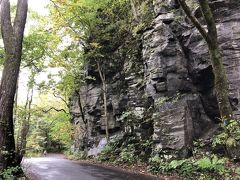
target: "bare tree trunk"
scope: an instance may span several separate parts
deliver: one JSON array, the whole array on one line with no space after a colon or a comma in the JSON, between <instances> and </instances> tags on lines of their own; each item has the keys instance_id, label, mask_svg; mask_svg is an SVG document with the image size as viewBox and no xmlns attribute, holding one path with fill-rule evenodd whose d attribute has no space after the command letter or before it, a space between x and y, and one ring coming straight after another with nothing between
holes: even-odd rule
<instances>
[{"instance_id":1,"label":"bare tree trunk","mask_svg":"<svg viewBox=\"0 0 240 180\"><path fill-rule=\"evenodd\" d=\"M16 90L15 96L14 107L14 125L17 120L17 113L18 99L18 88L19 86L18 85L19 81L17 81Z\"/></svg>"},{"instance_id":2,"label":"bare tree trunk","mask_svg":"<svg viewBox=\"0 0 240 180\"><path fill-rule=\"evenodd\" d=\"M24 123L26 120L27 112L27 108L29 101L29 99L30 89L28 88L26 100L24 107L24 114L23 119L19 119L19 126L16 138L16 158L18 162L19 160L19 159L21 148L21 140L22 142L21 134L24 124Z\"/></svg>"},{"instance_id":3,"label":"bare tree trunk","mask_svg":"<svg viewBox=\"0 0 240 180\"><path fill-rule=\"evenodd\" d=\"M16 132L16 137L15 142L17 148L18 146L18 144L20 139L19 139L20 137L21 125L22 127L21 122L17 117L18 116L17 112L18 113L17 109L18 107L17 101L18 95L18 85L19 81L18 80L17 85L15 97L14 112L15 119L14 120L14 125L15 127L16 123L18 124L18 128L17 129L13 128L16 130L15 134ZM18 154L17 151L16 149L16 153Z\"/></svg>"},{"instance_id":4,"label":"bare tree trunk","mask_svg":"<svg viewBox=\"0 0 240 180\"><path fill-rule=\"evenodd\" d=\"M191 21L201 34L203 38L204 38L208 45L209 53L215 79L215 87L219 110L220 111L221 119L226 123L233 118L232 113L232 109L229 101L228 92L228 84L225 70L222 61L221 53L220 52L217 37L218 37L217 32L215 21L211 10L208 3L208 0L198 0L203 16L206 22L208 31L206 31L202 25L199 22L192 14L191 10L190 9L186 3L185 0L178 0L182 8Z\"/></svg>"},{"instance_id":5,"label":"bare tree trunk","mask_svg":"<svg viewBox=\"0 0 240 180\"><path fill-rule=\"evenodd\" d=\"M22 160L22 159L26 152L27 136L29 132L30 123L31 115L31 108L33 96L33 87L30 89L29 87L28 92L26 103L24 108L25 114L23 119L22 120L22 126L19 128L21 128L20 132L21 131L19 140L17 144L17 161L19 164Z\"/></svg>"},{"instance_id":6,"label":"bare tree trunk","mask_svg":"<svg viewBox=\"0 0 240 180\"><path fill-rule=\"evenodd\" d=\"M135 21L138 22L139 22L139 13L135 4L133 0L130 0L131 7L133 16Z\"/></svg>"},{"instance_id":7,"label":"bare tree trunk","mask_svg":"<svg viewBox=\"0 0 240 180\"><path fill-rule=\"evenodd\" d=\"M2 0L1 7L1 30L4 44L5 54L5 61L2 76L0 88L0 171L10 166L16 166L15 155L14 129L13 122L13 116L14 98L16 90L16 86L18 78L21 61L22 49L22 45L24 30L26 22L28 5L28 0L18 0L17 9L14 25L12 25L10 13L10 4L9 0Z\"/></svg>"},{"instance_id":8,"label":"bare tree trunk","mask_svg":"<svg viewBox=\"0 0 240 180\"><path fill-rule=\"evenodd\" d=\"M103 86L103 95L104 99L103 97L104 103L104 115L105 119L106 133L106 138L108 142L109 138L109 127L107 113L107 91L105 79L104 77Z\"/></svg>"},{"instance_id":9,"label":"bare tree trunk","mask_svg":"<svg viewBox=\"0 0 240 180\"><path fill-rule=\"evenodd\" d=\"M104 114L105 124L106 138L108 142L109 139L109 127L107 113L107 92L106 81L105 74L103 74L102 70L101 70L99 62L97 62L98 71L102 82L103 99L104 103Z\"/></svg>"}]
</instances>

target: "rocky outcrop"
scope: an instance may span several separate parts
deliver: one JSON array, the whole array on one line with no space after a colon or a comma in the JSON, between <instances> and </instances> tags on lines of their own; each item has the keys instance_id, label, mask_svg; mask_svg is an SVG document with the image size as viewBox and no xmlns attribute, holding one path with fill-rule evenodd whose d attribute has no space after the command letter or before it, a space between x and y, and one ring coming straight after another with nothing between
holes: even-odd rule
<instances>
[{"instance_id":1,"label":"rocky outcrop","mask_svg":"<svg viewBox=\"0 0 240 180\"><path fill-rule=\"evenodd\" d=\"M174 23L174 14L166 12L162 13L158 10L156 19L153 22L153 28L143 34L143 57L145 64L145 69L146 87L145 91L148 97L153 99L155 111L153 115L154 123L154 130L153 139L156 145L156 150L163 149L165 148L179 150L185 148L191 147L194 138L198 138L200 137L214 126L214 122L209 119L203 107L201 100L201 94L194 83L189 71L189 60L185 53L187 48L183 48L181 38L181 33L178 35L175 28L183 25ZM209 87L208 90L212 91L214 87ZM194 68L200 68L198 66ZM187 27L182 27L183 29Z\"/></svg>"},{"instance_id":2,"label":"rocky outcrop","mask_svg":"<svg viewBox=\"0 0 240 180\"><path fill-rule=\"evenodd\" d=\"M206 44L196 29L189 22L179 8L177 1L171 0L154 0L153 5L156 17L151 24L141 35L141 42L137 41L137 38L133 38L132 43L136 46L131 46L129 42L119 48L132 49L126 59L120 60L123 65L114 72L107 74L107 82L108 116L111 135L119 134L128 132L135 133L139 139L153 139L155 152L164 149L180 150L191 148L194 139L199 138L206 138L216 130L220 121L216 98L214 88L214 76L212 72L212 68L209 62L208 52ZM236 119L240 116L240 106L238 102L240 93L240 62L239 58L240 40L239 36L240 32L240 24L239 13L240 3L233 0L213 0L210 2L215 15L219 37L219 41L229 82L229 94ZM101 84L98 80L89 82L84 86L79 89L77 94L72 99L70 109L76 129L80 127L85 127L82 118L82 113L87 121L87 135L80 134L76 139L76 149L83 145L83 137L87 137L88 146L91 147L93 143L98 143L105 135L105 124L103 118L103 102L102 95ZM122 116L126 117L126 112L134 114L135 121L126 122ZM196 8L195 15L202 21L201 15ZM82 112L79 103L82 107Z\"/></svg>"}]
</instances>

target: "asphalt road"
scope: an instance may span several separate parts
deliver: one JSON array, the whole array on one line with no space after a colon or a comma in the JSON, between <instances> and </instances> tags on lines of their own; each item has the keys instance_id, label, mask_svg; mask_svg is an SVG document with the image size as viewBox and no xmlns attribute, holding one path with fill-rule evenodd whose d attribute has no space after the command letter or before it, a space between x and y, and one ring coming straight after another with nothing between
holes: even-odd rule
<instances>
[{"instance_id":1,"label":"asphalt road","mask_svg":"<svg viewBox=\"0 0 240 180\"><path fill-rule=\"evenodd\" d=\"M88 164L82 164L78 162L64 159L62 156L53 156L36 158L32 158L24 159L23 164L24 169L27 174L31 174L34 180L154 180L158 178L149 176L145 176L141 174L136 174L127 172L120 170L109 168Z\"/></svg>"}]
</instances>

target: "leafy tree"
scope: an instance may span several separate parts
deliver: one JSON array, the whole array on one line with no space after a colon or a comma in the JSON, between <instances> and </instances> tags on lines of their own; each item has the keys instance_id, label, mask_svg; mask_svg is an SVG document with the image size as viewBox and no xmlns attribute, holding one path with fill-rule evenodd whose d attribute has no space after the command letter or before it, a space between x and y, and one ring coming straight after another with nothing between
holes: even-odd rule
<instances>
[{"instance_id":1,"label":"leafy tree","mask_svg":"<svg viewBox=\"0 0 240 180\"><path fill-rule=\"evenodd\" d=\"M59 151L70 147L72 140L72 126L69 120L70 118L67 112L65 104L60 100L55 98L50 102L45 100L52 94L44 94L46 95L41 95L41 99L39 101L37 107L36 105L32 107L31 125L28 138L27 149L27 154L37 154L42 153L44 149L50 152L59 152ZM35 151L34 147L38 147L39 148Z\"/></svg>"},{"instance_id":2,"label":"leafy tree","mask_svg":"<svg viewBox=\"0 0 240 180\"><path fill-rule=\"evenodd\" d=\"M90 64L95 64L95 68L100 76L96 76L96 79L100 79L102 85L102 89L104 109L104 113L103 117L104 117L106 136L108 141L109 137L108 112L107 107L107 94L108 96L107 87L107 75L112 71L117 70L121 63L118 58L114 63L114 57L110 56L120 45L122 45L125 39L121 37L127 37L129 32L126 20L127 20L128 14L129 4L125 1L113 1L105 4L105 7L101 7L96 13L96 25L95 29L93 29L91 34L87 40L88 47L85 48L85 52L84 57L86 62Z\"/></svg>"},{"instance_id":3,"label":"leafy tree","mask_svg":"<svg viewBox=\"0 0 240 180\"><path fill-rule=\"evenodd\" d=\"M36 77L47 68L47 60L53 53L52 49L54 48L57 43L57 39L53 35L46 31L45 27L46 23L43 18L34 12L31 11L29 14L31 21L35 21L39 25L36 27L31 27L29 32L25 38L23 42L23 48L22 63L21 70L28 72L30 74L28 77L29 79L27 83L27 95L25 104L22 108L21 104L18 108L17 103L17 97L15 97L15 114L16 120L18 127L16 131L17 132L16 141L17 148L16 149L17 154L16 157L17 161L20 163L26 151L27 138L29 131L31 123L30 124L32 113L32 108L33 96L34 88L35 90L37 85L36 82ZM17 113L19 109L19 114Z\"/></svg>"},{"instance_id":4,"label":"leafy tree","mask_svg":"<svg viewBox=\"0 0 240 180\"><path fill-rule=\"evenodd\" d=\"M121 38L127 36L130 30L127 20L129 15L130 3L126 0L116 0L112 1L108 0L102 0L97 3L92 0L85 0L77 2L72 0L52 0L52 18L54 22L53 28L61 40L67 39L71 42L64 47L59 55L53 63L56 65L61 64L64 69L61 75L62 79L55 88L59 91L64 93L63 89L68 87L72 90L67 92L68 96L75 92L76 95L81 99L80 94L77 89L85 80L88 80L88 75L95 76L90 80L100 80L102 87L104 110L104 121L106 125L106 135L108 140L109 135L108 131L107 106L107 74L111 71L118 69L118 66L109 66L109 62L118 64L119 65L123 63L117 61L118 58L109 57L110 52L113 52L124 42L125 38ZM84 66L90 66L97 71L98 74L89 74L84 71ZM79 100L79 105L83 121L87 129L87 123L85 118L81 100ZM76 68L73 68L72 64L74 64ZM77 50L74 53L73 49ZM112 62L114 58L116 61Z\"/></svg>"}]
</instances>

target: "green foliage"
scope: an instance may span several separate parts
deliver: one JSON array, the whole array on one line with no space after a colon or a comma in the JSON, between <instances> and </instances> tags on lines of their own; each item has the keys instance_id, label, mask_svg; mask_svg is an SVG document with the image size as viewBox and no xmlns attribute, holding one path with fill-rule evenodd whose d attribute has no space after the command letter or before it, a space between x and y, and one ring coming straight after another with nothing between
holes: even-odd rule
<instances>
[{"instance_id":1,"label":"green foliage","mask_svg":"<svg viewBox=\"0 0 240 180\"><path fill-rule=\"evenodd\" d=\"M2 47L0 47L0 67L3 65L4 61L4 54L5 56L4 48Z\"/></svg>"},{"instance_id":2,"label":"green foliage","mask_svg":"<svg viewBox=\"0 0 240 180\"><path fill-rule=\"evenodd\" d=\"M54 89L60 94L65 97L71 96L75 89L79 88L83 82L90 80L86 77L86 73L84 67L87 63L88 69L97 70L96 61L100 62L103 73L116 72L123 65L122 61L125 60L126 52L119 52L115 53L118 48L131 38L132 21L130 1L126 0L101 0L97 3L92 0L84 0L78 2L74 0L53 0L51 7L51 20L54 22L51 26L53 31L59 39L59 46L56 48L58 52L54 53L53 57L50 63L53 66L64 67L59 75L61 78L60 82L54 84ZM150 1L141 1L139 8L141 12L143 19L149 22L151 21L144 16L153 11L149 11ZM97 75L94 73L89 75L91 75L93 79L97 79Z\"/></svg>"},{"instance_id":3,"label":"green foliage","mask_svg":"<svg viewBox=\"0 0 240 180\"><path fill-rule=\"evenodd\" d=\"M120 118L120 120L121 120L126 124L124 125L129 126L134 125L134 123L141 123L140 121L142 120L143 116L143 115L135 110L131 110L133 111L128 111L124 112Z\"/></svg>"},{"instance_id":4,"label":"green foliage","mask_svg":"<svg viewBox=\"0 0 240 180\"><path fill-rule=\"evenodd\" d=\"M192 0L186 0L186 2L189 6L189 8L190 6L192 10L193 10L199 6L199 5L196 1Z\"/></svg>"},{"instance_id":5,"label":"green foliage","mask_svg":"<svg viewBox=\"0 0 240 180\"><path fill-rule=\"evenodd\" d=\"M2 171L0 171L0 178L1 180L1 176L4 180L13 180L15 176L14 176L17 172L21 171L21 167L17 167L19 166L15 167L10 167ZM23 178L21 179L26 179L24 178Z\"/></svg>"},{"instance_id":6,"label":"green foliage","mask_svg":"<svg viewBox=\"0 0 240 180\"><path fill-rule=\"evenodd\" d=\"M45 30L40 28L37 29L33 30L24 38L23 46L23 50L22 61L23 61L22 66L25 67L32 68L30 67L35 68L35 70L39 72L46 68L46 58L50 56L52 52L52 51L56 46L57 41L54 36Z\"/></svg>"},{"instance_id":7,"label":"green foliage","mask_svg":"<svg viewBox=\"0 0 240 180\"><path fill-rule=\"evenodd\" d=\"M64 29L62 30L66 32L64 33L74 34L74 36L78 36L81 35L83 36L88 35L83 33L91 33L91 30L95 27L98 20L96 17L97 9L101 9L109 2L111 1L107 0L101 0L97 3L93 0L84 0L80 1L68 0L54 0L54 4L53 4L51 9L52 19L55 24L54 24L56 29Z\"/></svg>"},{"instance_id":8,"label":"green foliage","mask_svg":"<svg viewBox=\"0 0 240 180\"><path fill-rule=\"evenodd\" d=\"M134 163L136 161L135 150L136 152L135 147L133 144L129 144L129 145L121 150L119 159L117 159L117 162L125 163L130 164Z\"/></svg>"},{"instance_id":9,"label":"green foliage","mask_svg":"<svg viewBox=\"0 0 240 180\"><path fill-rule=\"evenodd\" d=\"M177 173L181 175L188 176L192 175L196 170L196 167L195 167L190 159L176 160L174 160L166 161L162 159L157 155L156 155L152 158L150 158L149 163L150 164L148 168L149 170L149 171L157 173L159 172L166 173Z\"/></svg>"},{"instance_id":10,"label":"green foliage","mask_svg":"<svg viewBox=\"0 0 240 180\"><path fill-rule=\"evenodd\" d=\"M29 137L27 139L27 147L26 156L32 157L35 156L40 156L43 152L46 146L47 141L46 140L45 134L38 128L40 127L33 127L31 131L30 132Z\"/></svg>"},{"instance_id":11,"label":"green foliage","mask_svg":"<svg viewBox=\"0 0 240 180\"><path fill-rule=\"evenodd\" d=\"M50 101L51 105L44 100L47 99L45 95L44 97L38 104L39 107L33 106L31 110L31 114L29 134L27 138L27 156L38 156L42 154L44 150L50 151L54 152L64 150L70 147L72 140L71 138L72 134L72 126L69 119L70 119L69 115L64 112L59 112L52 110L47 113L44 113L44 109L48 110L52 107L56 107L56 109L60 108L64 108L64 104L56 99L54 99L55 103L51 102ZM18 120L21 120L21 116L24 115L24 108L20 106L18 108ZM18 128L18 124L16 128Z\"/></svg>"},{"instance_id":12,"label":"green foliage","mask_svg":"<svg viewBox=\"0 0 240 180\"><path fill-rule=\"evenodd\" d=\"M234 180L239 180L240 178L240 168L239 167L235 169L234 170L234 176L235 174Z\"/></svg>"},{"instance_id":13,"label":"green foliage","mask_svg":"<svg viewBox=\"0 0 240 180\"><path fill-rule=\"evenodd\" d=\"M118 149L118 145L117 141L113 140L111 140L104 148L100 154L98 155L97 159L100 161L109 161L113 162L118 155L119 154Z\"/></svg>"},{"instance_id":14,"label":"green foliage","mask_svg":"<svg viewBox=\"0 0 240 180\"><path fill-rule=\"evenodd\" d=\"M231 152L232 149L236 149L237 152L239 150L237 150L240 144L240 126L239 122L235 120L231 120L227 125L223 127L223 131L214 138L213 143L213 147L216 147L218 145L223 145L226 149L226 151ZM233 156L235 156L240 153L236 152L229 156L235 157Z\"/></svg>"},{"instance_id":15,"label":"green foliage","mask_svg":"<svg viewBox=\"0 0 240 180\"><path fill-rule=\"evenodd\" d=\"M85 151L79 151L73 152L69 150L64 153L67 157L68 159L73 160L82 160L87 158L87 152Z\"/></svg>"},{"instance_id":16,"label":"green foliage","mask_svg":"<svg viewBox=\"0 0 240 180\"><path fill-rule=\"evenodd\" d=\"M125 137L121 138L113 139L107 144L97 158L100 161L109 161L118 164L127 164L129 165L133 164L137 162L144 162L148 155L146 153L145 151L151 146L152 142L151 140L139 141L136 137L132 136L128 136L130 137ZM145 152L144 154L141 153Z\"/></svg>"},{"instance_id":17,"label":"green foliage","mask_svg":"<svg viewBox=\"0 0 240 180\"><path fill-rule=\"evenodd\" d=\"M215 172L221 174L219 175L223 175L225 171L225 161L226 161L223 157L222 159L217 157L218 156L214 155L211 157L203 157L203 158L196 161L195 164L200 170L205 170Z\"/></svg>"},{"instance_id":18,"label":"green foliage","mask_svg":"<svg viewBox=\"0 0 240 180\"><path fill-rule=\"evenodd\" d=\"M163 106L165 103L169 102L173 104L177 103L180 99L180 98L184 96L185 95L178 92L176 94L170 97L161 97L156 100L156 105L159 106Z\"/></svg>"},{"instance_id":19,"label":"green foliage","mask_svg":"<svg viewBox=\"0 0 240 180\"><path fill-rule=\"evenodd\" d=\"M196 156L200 154L202 154L202 149L205 145L202 141L201 139L198 140L193 142L193 146L194 144L192 151L194 156Z\"/></svg>"},{"instance_id":20,"label":"green foliage","mask_svg":"<svg viewBox=\"0 0 240 180\"><path fill-rule=\"evenodd\" d=\"M69 120L69 116L65 113L64 112L61 112L57 113L51 113L50 117L47 117L52 120L52 126L49 134L52 140L60 142L63 144L67 145L65 146L70 146L71 142L71 134L72 136L71 129L72 127ZM56 122L53 122L54 121Z\"/></svg>"},{"instance_id":21,"label":"green foliage","mask_svg":"<svg viewBox=\"0 0 240 180\"><path fill-rule=\"evenodd\" d=\"M152 2L151 0L140 1L136 1L132 0L133 4L134 5L137 12L138 18L137 22L133 23L132 27L132 31L134 35L135 35L146 28L147 27L149 27L152 22L152 21L154 17L153 7Z\"/></svg>"},{"instance_id":22,"label":"green foliage","mask_svg":"<svg viewBox=\"0 0 240 180\"><path fill-rule=\"evenodd\" d=\"M211 160L209 157L205 157L201 159L200 159L196 162L196 166L197 165L202 169L212 169L213 168Z\"/></svg>"},{"instance_id":23,"label":"green foliage","mask_svg":"<svg viewBox=\"0 0 240 180\"><path fill-rule=\"evenodd\" d=\"M194 179L196 177L203 177L202 174L208 175L205 177L214 177L215 175L220 176L224 176L228 174L229 173L225 166L226 159L222 158L218 158L216 155L208 156L203 156L202 158L198 159L191 158L187 159L175 160L164 160L157 155L156 155L149 159L149 171L157 173L176 173L183 176Z\"/></svg>"},{"instance_id":24,"label":"green foliage","mask_svg":"<svg viewBox=\"0 0 240 180\"><path fill-rule=\"evenodd\" d=\"M166 102L167 102L169 98L165 97L161 97L156 100L156 104L157 106L161 106Z\"/></svg>"},{"instance_id":25,"label":"green foliage","mask_svg":"<svg viewBox=\"0 0 240 180\"><path fill-rule=\"evenodd\" d=\"M85 48L84 58L84 62L89 64L95 69L97 69L96 62L100 63L101 71L105 74L112 72L116 72L123 64L121 61L124 54L119 55L118 53L113 53L121 46L122 46L129 36L128 26L129 6L128 1L110 1L106 3L106 4L96 11L95 17L97 20L95 26L91 31L91 33L86 40L87 45Z\"/></svg>"}]
</instances>

